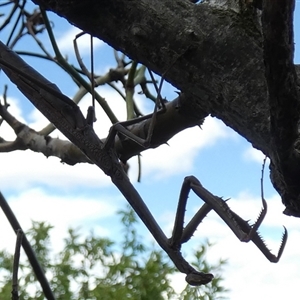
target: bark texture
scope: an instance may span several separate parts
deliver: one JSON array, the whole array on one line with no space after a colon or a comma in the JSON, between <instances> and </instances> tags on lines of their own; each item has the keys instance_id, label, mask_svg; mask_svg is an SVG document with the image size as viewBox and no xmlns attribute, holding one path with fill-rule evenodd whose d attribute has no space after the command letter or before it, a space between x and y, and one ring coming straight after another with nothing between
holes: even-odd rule
<instances>
[{"instance_id":1,"label":"bark texture","mask_svg":"<svg viewBox=\"0 0 300 300\"><path fill-rule=\"evenodd\" d=\"M88 0L84 1L64 0L33 0L35 2L65 18L71 23L99 38L160 74L185 94L188 100L182 103L183 110L189 116L203 118L203 112L216 116L250 142L254 147L263 151L272 161L271 176L274 185L282 197L283 202L287 207L286 214L300 216L300 168L298 152L298 131L299 81L297 76L300 72L293 64L293 35L292 31L293 17L293 1L282 1L276 6L272 0L264 1L262 27L261 27L254 8L246 0L239 11L206 4L195 4L187 0Z\"/></svg>"}]
</instances>

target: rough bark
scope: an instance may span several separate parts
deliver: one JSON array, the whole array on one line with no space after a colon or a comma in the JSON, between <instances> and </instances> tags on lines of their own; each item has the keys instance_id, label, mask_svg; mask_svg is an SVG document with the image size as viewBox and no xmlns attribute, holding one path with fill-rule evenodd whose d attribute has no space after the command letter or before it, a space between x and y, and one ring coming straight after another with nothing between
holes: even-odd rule
<instances>
[{"instance_id":1,"label":"rough bark","mask_svg":"<svg viewBox=\"0 0 300 300\"><path fill-rule=\"evenodd\" d=\"M175 86L187 95L191 95L193 99L187 103L189 113L205 110L219 118L251 142L256 147L268 153L269 130L267 97L264 73L262 42L262 36L251 19L247 19L234 12L216 9L207 5L196 5L184 0L146 1L126 1L122 0L108 1L55 1L35 0L34 2L44 5L46 9L50 9L84 30L100 38L112 46L149 67L160 74L165 73L165 78Z\"/></svg>"},{"instance_id":2,"label":"rough bark","mask_svg":"<svg viewBox=\"0 0 300 300\"><path fill-rule=\"evenodd\" d=\"M275 187L281 195L284 203L288 207L286 213L300 217L300 193L298 181L300 169L295 145L298 137L298 118L295 111L290 121L288 120L291 109L295 103L298 111L299 93L296 87L298 81L292 61L293 51L290 46L293 41L292 32L292 19L293 7L289 5L292 1L283 1L272 10L273 1L264 1L264 11L263 28L260 27L253 9L245 4L238 13L236 10L226 10L206 4L194 4L186 0L139 0L88 0L84 1L64 0L35 0L33 1L65 18L75 25L99 38L160 74L185 94L189 100L183 103L186 113L194 117L203 116L203 111L217 117L244 137L255 147L263 151L272 161L272 179ZM276 36L272 36L276 30L280 30L280 47L273 53L271 49L277 49ZM284 111L284 99L288 99L289 108ZM278 58L283 60L281 68L277 66ZM278 72L279 78L270 78L274 72ZM278 91L280 95L278 102L274 101ZM283 82L284 86L279 90L277 85ZM286 147L280 148L287 140ZM264 29L264 40L261 29ZM280 70L284 71L281 75Z\"/></svg>"},{"instance_id":3,"label":"rough bark","mask_svg":"<svg viewBox=\"0 0 300 300\"><path fill-rule=\"evenodd\" d=\"M273 147L272 156L272 172L273 182L275 186L280 192L284 203L287 207L285 211L286 214L300 217L299 204L300 187L299 183L300 173L300 151L299 142L300 138L299 123L299 114L300 110L299 101L299 87L297 84L298 79L293 62L294 56L293 23L294 1L279 1L275 3L269 0L265 0L263 6L263 12L262 19L264 38L264 56L266 77L268 85L270 110L271 146Z\"/></svg>"}]
</instances>

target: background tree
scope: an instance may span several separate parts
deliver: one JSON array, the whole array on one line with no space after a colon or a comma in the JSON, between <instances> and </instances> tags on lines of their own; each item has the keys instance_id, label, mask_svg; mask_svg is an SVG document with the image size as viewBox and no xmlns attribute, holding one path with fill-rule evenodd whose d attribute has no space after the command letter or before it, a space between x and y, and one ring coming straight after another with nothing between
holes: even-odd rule
<instances>
[{"instance_id":1,"label":"background tree","mask_svg":"<svg viewBox=\"0 0 300 300\"><path fill-rule=\"evenodd\" d=\"M216 271L218 275L215 280L204 288L187 287L181 294L176 293L171 285L171 276L176 272L176 268L170 264L169 260L164 253L155 246L148 246L136 230L137 217L131 208L127 208L118 212L121 222L123 239L119 241L98 237L92 232L86 237L81 236L80 230L70 228L64 242L64 248L58 253L52 253L50 232L53 227L45 222L33 222L32 227L27 234L42 266L47 275L51 279L50 283L56 299L141 299L196 299L223 299L226 290L222 285L222 270L226 262L221 259L218 265L209 265L205 259L205 253L211 245L207 242L199 247L194 264L203 269ZM34 300L45 299L40 287L36 280L28 261L23 259L21 266L20 287L20 299ZM1 270L3 275L0 286L0 294L3 299L11 299L11 286L13 255L3 250L0 253Z\"/></svg>"}]
</instances>

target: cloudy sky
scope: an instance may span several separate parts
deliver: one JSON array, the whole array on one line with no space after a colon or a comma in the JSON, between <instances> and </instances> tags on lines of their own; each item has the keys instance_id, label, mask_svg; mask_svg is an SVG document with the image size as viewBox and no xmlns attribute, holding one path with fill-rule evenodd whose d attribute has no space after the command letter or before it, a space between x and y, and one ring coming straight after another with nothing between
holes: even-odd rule
<instances>
[{"instance_id":1,"label":"cloudy sky","mask_svg":"<svg viewBox=\"0 0 300 300\"><path fill-rule=\"evenodd\" d=\"M168 144L142 153L142 182L137 184L137 158L130 159L130 178L166 233L170 234L180 188L184 177L188 175L195 175L206 188L216 195L231 199L228 205L245 219L255 220L261 210L260 183L263 155L258 151L253 149L249 143L217 119L207 118L202 128L192 128L177 135ZM0 189L9 202L24 229L28 229L32 221L47 221L54 226L52 241L55 249L59 250L68 227L80 227L83 234L92 230L99 235L117 238L120 231L115 214L117 210L125 207L126 201L111 183L109 179L96 167L85 164L73 166L64 165L56 158L46 158L42 155L27 151L0 154ZM278 195L272 187L268 178L268 168L266 168L264 184L265 195L268 205L268 213L260 231L270 248L276 254L281 240L284 224L288 230L289 238L285 251L279 263L271 264L252 243L242 244L215 213L210 213L198 229L192 241L184 247L184 252L188 254L207 238L215 244L208 253L208 260L213 264L221 258L229 259L223 275L225 279L224 284L230 291L228 297L233 300L272 299L280 299L289 293L289 299L296 299L297 289L300 276L298 243L299 239L299 220L282 215L284 208ZM8 91L11 114L38 131L49 122L11 85ZM76 88L68 77L53 65L26 57L26 61L61 88L64 93L72 98L76 92ZM55 34L62 52L71 62L75 62L73 51L73 38L80 31L50 13L50 18L55 24ZM102 74L114 66L112 50L102 42L95 40L95 73ZM125 106L121 99L112 90L102 87L97 90L109 103L119 119L125 119ZM4 248L14 251L15 237L4 215L0 211L0 226L1 230L0 249ZM110 125L108 119L101 111L97 110L97 120L94 127L101 138L106 136ZM300 22L300 2L295 14L296 63L300 63ZM203 202L191 194L186 217L191 217ZM84 60L88 65L89 37L85 36L80 39L80 51ZM0 136L7 139L15 139L12 130L5 124L0 127ZM175 88L164 84L162 95L170 100L176 97ZM184 275L180 274L173 279L177 289L181 289L185 286ZM149 108L140 95L135 97L144 112L148 112ZM91 100L89 96L80 104L84 113ZM0 78L2 87L9 81L2 72ZM152 240L142 224L138 230ZM36 49L30 38L25 38L24 42ZM7 36L7 32L1 32L0 37L5 43ZM64 138L59 132L55 131L51 136ZM46 46L51 49L48 41L43 39ZM20 43L18 50L24 49L24 44Z\"/></svg>"}]
</instances>

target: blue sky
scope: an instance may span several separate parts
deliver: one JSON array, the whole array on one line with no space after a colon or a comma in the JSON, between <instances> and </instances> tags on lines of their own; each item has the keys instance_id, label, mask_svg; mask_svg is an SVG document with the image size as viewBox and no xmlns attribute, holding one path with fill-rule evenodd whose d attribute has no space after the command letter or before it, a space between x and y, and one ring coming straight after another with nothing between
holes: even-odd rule
<instances>
[{"instance_id":1,"label":"blue sky","mask_svg":"<svg viewBox=\"0 0 300 300\"><path fill-rule=\"evenodd\" d=\"M171 231L180 188L184 177L188 175L195 175L206 188L216 195L231 199L228 205L245 219L255 220L261 209L260 184L263 155L252 148L249 143L217 119L208 118L201 129L193 128L180 133L169 142L169 146L164 145L156 149L143 152L142 163L142 182L137 184L137 158L130 159L130 178L167 234ZM81 227L83 234L93 229L96 234L117 238L120 231L115 212L124 207L126 202L107 177L95 166L83 164L72 167L61 164L58 158L45 158L42 154L19 151L11 153L0 153L0 189L9 201L24 229L30 226L31 220L46 221L55 226L52 240L55 249L59 249L68 227ZM226 287L231 290L229 298L234 300L263 299L279 299L286 296L286 290L290 293L289 299L296 299L296 287L300 276L298 242L300 220L282 215L283 208L280 198L271 186L266 168L264 184L265 197L268 203L268 214L260 230L270 248L276 253L280 243L283 223L289 230L289 238L286 250L278 264L270 264L252 244L242 244L223 222L212 212L198 228L194 238L183 249L188 256L204 239L208 238L217 244L209 251L208 258L213 265L220 257L229 259L224 275ZM39 112L35 111L23 95L10 85L8 92L10 104L10 112L37 131L49 123ZM71 98L76 92L76 88L70 79L53 64L25 57L24 59L50 80L57 84L62 91ZM55 22L54 31L62 52L70 61L75 63L72 41L78 31L62 19L50 13L49 18ZM99 40L95 45L95 71L101 75L115 65L112 50ZM125 109L124 104L113 91L101 86L98 91L110 104L120 119L125 119ZM15 237L4 216L0 211L0 225L1 231L0 248L14 249ZM106 136L110 125L106 116L98 108L95 128L100 137ZM295 14L295 38L296 48L295 63L300 62L299 2ZM89 36L80 39L81 54L85 63L89 66ZM191 194L188 207L187 217L191 216L203 202ZM165 84L161 94L169 100L176 98L176 89ZM14 134L5 124L0 129L0 136L13 140ZM184 275L180 274L174 277L174 285L179 289L185 286ZM28 48L36 47L28 36L16 49L24 49L24 42ZM145 113L149 111L149 107L140 95L135 97ZM87 96L80 105L85 114L91 99ZM142 224L138 231L151 241L151 237ZM8 80L4 75L0 73L0 90ZM7 32L0 32L0 39L5 42L7 37ZM51 136L64 138L59 132L55 131Z\"/></svg>"}]
</instances>

